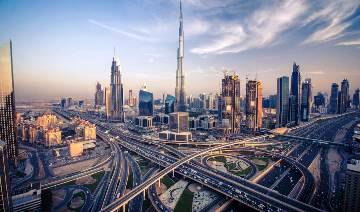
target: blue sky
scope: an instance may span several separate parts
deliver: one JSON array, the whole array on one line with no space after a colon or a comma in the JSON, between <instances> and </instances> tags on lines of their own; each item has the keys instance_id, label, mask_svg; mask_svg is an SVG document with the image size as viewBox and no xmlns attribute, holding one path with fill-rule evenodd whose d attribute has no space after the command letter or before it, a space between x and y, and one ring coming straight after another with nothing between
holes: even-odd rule
<instances>
[{"instance_id":1,"label":"blue sky","mask_svg":"<svg viewBox=\"0 0 360 212\"><path fill-rule=\"evenodd\" d=\"M174 93L179 7L178 0L155 0L71 1L67 0L51 1L0 0L0 43L6 42L10 37L13 41L14 65L16 94L18 99L51 99L69 96L84 98L92 97L97 80L104 85L109 83L111 62L115 47L122 64L124 85L126 89L138 90L144 82L157 98L163 93ZM276 77L283 75L290 75L293 61L299 62L303 76L312 78L315 91L329 91L331 82L339 82L345 77L350 80L351 91L360 86L360 15L359 1L353 0L336 1L288 0L250 1L228 0L183 0L185 39L185 68L187 93L195 95L204 92L219 92L223 70L236 71L244 83L246 75L263 81L265 95L276 93Z\"/></svg>"}]
</instances>

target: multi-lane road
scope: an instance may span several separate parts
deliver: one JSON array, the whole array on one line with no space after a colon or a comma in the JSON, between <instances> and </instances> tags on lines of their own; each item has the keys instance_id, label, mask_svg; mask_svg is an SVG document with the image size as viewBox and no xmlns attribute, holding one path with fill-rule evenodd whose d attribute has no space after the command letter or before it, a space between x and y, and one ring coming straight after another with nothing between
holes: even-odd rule
<instances>
[{"instance_id":1,"label":"multi-lane road","mask_svg":"<svg viewBox=\"0 0 360 212\"><path fill-rule=\"evenodd\" d=\"M87 119L98 125L99 135L106 139L155 163L165 168L163 171L177 163L181 164L170 169L162 174L166 174L173 169L178 173L187 177L225 195L230 197L258 210L263 210L274 211L280 209L288 211L317 211L317 209L300 201L309 202L309 199L304 199L300 196L298 201L287 196L292 190L303 175L308 180L313 178L306 175L310 174L307 169L314 159L319 153L321 149L321 145L302 141L288 156L283 156L279 166L270 171L267 175L256 184L244 179L222 173L216 170L211 170L192 158L190 163L178 163L182 160L187 161L188 157L175 149L167 146L156 141L145 139L140 136L133 135L126 130L121 128L113 128L111 124L104 123L94 120L82 114L82 118ZM347 120L340 117L334 121L330 119L316 124L310 125L306 128L295 130L292 133L297 136L304 135L320 139L324 137L324 129L329 128L340 123ZM104 208L105 211L119 209L118 205L122 206L131 200L126 198L138 197L144 191L149 188L152 192L154 187L150 187L155 181L146 181L132 189L132 191L116 200L108 206ZM173 154L162 154L158 148L163 148ZM149 178L157 180L160 175L161 171ZM307 183L311 188L302 188L306 191L311 192L313 183ZM286 142L300 142L293 139L282 139ZM298 163L302 166L291 166L290 163ZM202 154L194 153L196 158ZM291 185L286 188L280 185ZM144 184L147 182L151 182L151 184ZM271 186L274 190L267 188ZM119 178L116 184L119 185ZM138 194L133 196L129 194ZM150 191L149 195L153 195ZM115 163L114 165L121 166Z\"/></svg>"}]
</instances>

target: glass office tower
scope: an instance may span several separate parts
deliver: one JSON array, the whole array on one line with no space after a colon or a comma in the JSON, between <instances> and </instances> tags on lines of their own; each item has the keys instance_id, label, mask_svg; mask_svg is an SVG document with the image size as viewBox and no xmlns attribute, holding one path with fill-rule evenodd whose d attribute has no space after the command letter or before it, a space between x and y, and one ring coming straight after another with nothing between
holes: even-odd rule
<instances>
[{"instance_id":1,"label":"glass office tower","mask_svg":"<svg viewBox=\"0 0 360 212\"><path fill-rule=\"evenodd\" d=\"M8 152L8 157L11 161L15 161L16 157L18 154L18 148L16 139L15 128L15 100L14 91L13 72L12 49L12 45L11 41L0 46L0 108L0 140L2 140L6 143Z\"/></svg>"},{"instance_id":2,"label":"glass office tower","mask_svg":"<svg viewBox=\"0 0 360 212\"><path fill-rule=\"evenodd\" d=\"M139 95L139 116L152 116L153 114L153 94L150 92L144 90L140 90Z\"/></svg>"}]
</instances>

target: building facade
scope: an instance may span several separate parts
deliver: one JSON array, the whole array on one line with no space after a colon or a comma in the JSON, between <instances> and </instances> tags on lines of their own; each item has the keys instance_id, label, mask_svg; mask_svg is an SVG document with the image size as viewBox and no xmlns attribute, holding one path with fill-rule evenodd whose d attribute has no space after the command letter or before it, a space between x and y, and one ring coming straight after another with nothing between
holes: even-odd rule
<instances>
[{"instance_id":1,"label":"building facade","mask_svg":"<svg viewBox=\"0 0 360 212\"><path fill-rule=\"evenodd\" d=\"M101 106L104 105L104 92L102 88L100 83L98 81L96 85L95 100L95 107Z\"/></svg>"},{"instance_id":2,"label":"building facade","mask_svg":"<svg viewBox=\"0 0 360 212\"><path fill-rule=\"evenodd\" d=\"M284 76L277 79L277 111L276 109L277 117L277 127L284 127L288 124L289 106L289 77L285 76Z\"/></svg>"},{"instance_id":3,"label":"building facade","mask_svg":"<svg viewBox=\"0 0 360 212\"><path fill-rule=\"evenodd\" d=\"M118 58L114 55L111 68L111 85L110 83L111 91L111 118L115 120L118 120L122 122L124 121L123 100L123 86L121 76L121 67L119 58Z\"/></svg>"},{"instance_id":4,"label":"building facade","mask_svg":"<svg viewBox=\"0 0 360 212\"><path fill-rule=\"evenodd\" d=\"M111 116L111 91L110 87L105 87L105 115L108 120Z\"/></svg>"},{"instance_id":5,"label":"building facade","mask_svg":"<svg viewBox=\"0 0 360 212\"><path fill-rule=\"evenodd\" d=\"M354 93L352 103L353 107L357 109L359 108L360 100L360 94L359 96L360 92L360 89L356 89Z\"/></svg>"},{"instance_id":6,"label":"building facade","mask_svg":"<svg viewBox=\"0 0 360 212\"><path fill-rule=\"evenodd\" d=\"M7 151L9 160L14 161L18 154L18 147L16 139L16 127L15 122L16 118L15 111L14 79L13 74L12 46L11 41L8 43L6 43L0 46L0 82L0 140L3 140L7 145Z\"/></svg>"},{"instance_id":7,"label":"building facade","mask_svg":"<svg viewBox=\"0 0 360 212\"><path fill-rule=\"evenodd\" d=\"M301 120L304 121L309 121L310 117L310 113L312 105L312 88L311 79L306 79L302 84L302 90L301 109Z\"/></svg>"},{"instance_id":8,"label":"building facade","mask_svg":"<svg viewBox=\"0 0 360 212\"><path fill-rule=\"evenodd\" d=\"M139 116L153 116L153 95L152 93L147 91L144 89L143 89L139 91Z\"/></svg>"},{"instance_id":9,"label":"building facade","mask_svg":"<svg viewBox=\"0 0 360 212\"><path fill-rule=\"evenodd\" d=\"M185 83L185 77L183 69L184 51L184 39L183 18L181 0L180 2L180 12L179 23L180 21L179 30L179 46L177 52L177 61L176 82L175 92L176 104L176 110L180 112L185 112L186 110L186 104Z\"/></svg>"},{"instance_id":10,"label":"building facade","mask_svg":"<svg viewBox=\"0 0 360 212\"><path fill-rule=\"evenodd\" d=\"M171 95L167 95L165 101L165 114L169 114L175 112L175 103L176 99L175 97Z\"/></svg>"},{"instance_id":11,"label":"building facade","mask_svg":"<svg viewBox=\"0 0 360 212\"><path fill-rule=\"evenodd\" d=\"M331 90L330 102L329 109L329 113L335 114L336 112L337 114L338 108L338 99L339 87L337 83L332 83Z\"/></svg>"},{"instance_id":12,"label":"building facade","mask_svg":"<svg viewBox=\"0 0 360 212\"><path fill-rule=\"evenodd\" d=\"M11 193L11 189L9 171L8 159L7 146L8 146L4 141L0 140L0 189L0 211L11 211L12 205Z\"/></svg>"},{"instance_id":13,"label":"building facade","mask_svg":"<svg viewBox=\"0 0 360 212\"><path fill-rule=\"evenodd\" d=\"M222 122L222 128L229 129L231 133L236 133L240 132L241 111L240 102L240 80L237 74L229 75L226 72L222 81L222 86L220 106L221 110L220 118Z\"/></svg>"},{"instance_id":14,"label":"building facade","mask_svg":"<svg viewBox=\"0 0 360 212\"><path fill-rule=\"evenodd\" d=\"M253 80L251 80L247 82L246 87L246 104L245 108L246 112L246 122L247 128L251 129L255 131L261 128L262 126L262 83L259 81Z\"/></svg>"},{"instance_id":15,"label":"building facade","mask_svg":"<svg viewBox=\"0 0 360 212\"><path fill-rule=\"evenodd\" d=\"M347 164L347 167L345 181L345 189L344 196L343 211L348 212L358 212L360 207L360 200L359 202L360 196L360 161L356 160L354 160L350 162L352 163Z\"/></svg>"},{"instance_id":16,"label":"building facade","mask_svg":"<svg viewBox=\"0 0 360 212\"><path fill-rule=\"evenodd\" d=\"M301 80L300 67L294 61L293 68L293 69L291 77L291 84L290 95L292 95L295 97L295 101L294 104L295 108L293 109L295 112L294 116L291 117L293 118L289 121L291 122L294 122L296 126L299 122L300 118L300 111L301 105L300 107L301 101Z\"/></svg>"},{"instance_id":17,"label":"building facade","mask_svg":"<svg viewBox=\"0 0 360 212\"><path fill-rule=\"evenodd\" d=\"M341 83L341 93L340 91L341 99L339 107L338 105L339 110L338 113L343 114L341 113L345 113L350 106L349 86L349 81L346 79L344 79Z\"/></svg>"}]
</instances>

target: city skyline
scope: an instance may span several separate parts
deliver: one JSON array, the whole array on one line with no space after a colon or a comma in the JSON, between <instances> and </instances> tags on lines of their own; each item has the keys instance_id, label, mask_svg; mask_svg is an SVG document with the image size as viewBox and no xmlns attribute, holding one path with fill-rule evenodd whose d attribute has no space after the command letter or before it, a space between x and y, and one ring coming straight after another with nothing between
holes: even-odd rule
<instances>
[{"instance_id":1,"label":"city skyline","mask_svg":"<svg viewBox=\"0 0 360 212\"><path fill-rule=\"evenodd\" d=\"M81 6L85 7L80 13L77 9L80 5L79 1L72 6L65 1L50 5L48 2L0 2L1 40L5 41L11 38L13 42L15 89L18 100L35 99L58 99L64 96L71 96L75 98L92 98L97 80L103 85L109 84L110 59L113 53L112 49L116 46L123 68L124 91L131 89L136 93L145 82L157 98L167 91L173 96L175 82L177 37L178 33L178 1L159 1L108 2L100 6L95 2ZM214 2L198 1L183 1L185 41L185 50L184 71L186 75L186 88L188 96L206 92L220 93L222 73L224 69L237 72L241 80L241 95L245 96L245 78L248 72L249 79L258 79L263 81L263 95L276 94L276 78L283 75L290 76L293 61L299 64L303 78L311 78L315 93L324 91L330 94L331 82L339 83L345 78L349 79L351 95L357 87L357 83L360 79L359 69L360 61L356 60L360 56L359 41L359 4L355 0L328 4L322 1L315 5L309 1L258 2L248 3L234 1ZM289 12L286 17L281 16L284 12Z\"/></svg>"}]
</instances>

